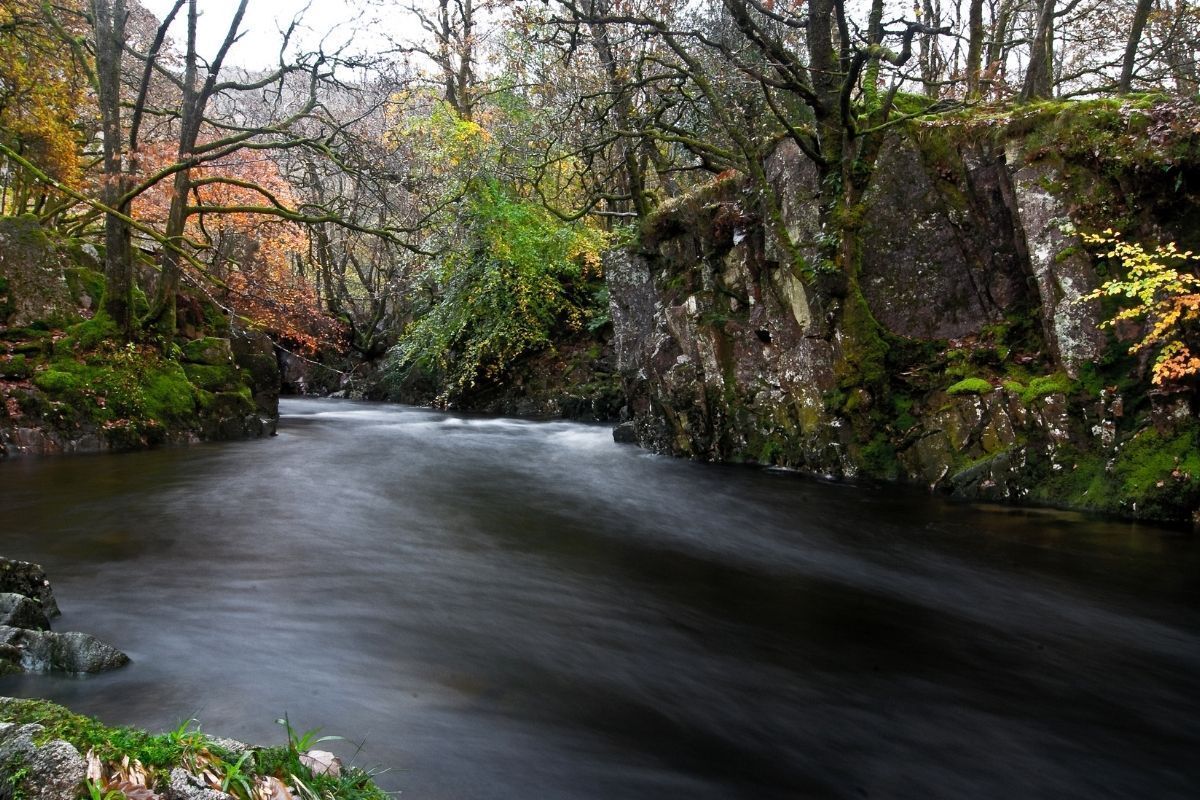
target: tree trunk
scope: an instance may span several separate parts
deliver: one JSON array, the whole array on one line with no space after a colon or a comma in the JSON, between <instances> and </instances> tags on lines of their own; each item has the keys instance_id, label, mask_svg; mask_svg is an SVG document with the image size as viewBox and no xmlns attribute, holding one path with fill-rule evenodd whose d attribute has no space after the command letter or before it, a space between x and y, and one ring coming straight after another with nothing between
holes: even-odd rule
<instances>
[{"instance_id":1,"label":"tree trunk","mask_svg":"<svg viewBox=\"0 0 1200 800\"><path fill-rule=\"evenodd\" d=\"M98 103L101 112L104 174L100 194L101 200L111 211L105 215L105 289L101 307L126 337L131 337L133 328L133 273L131 228L119 214L128 216L130 204L121 200L128 188L121 118L121 61L126 38L127 8L124 0L93 0L92 6L96 46L96 72Z\"/></svg>"},{"instance_id":2,"label":"tree trunk","mask_svg":"<svg viewBox=\"0 0 1200 800\"><path fill-rule=\"evenodd\" d=\"M1030 45L1030 58L1022 90L1019 98L1022 103L1042 99L1047 99L1052 95L1053 77L1053 49L1055 0L1042 0L1036 30Z\"/></svg>"},{"instance_id":3,"label":"tree trunk","mask_svg":"<svg viewBox=\"0 0 1200 800\"><path fill-rule=\"evenodd\" d=\"M980 81L983 64L982 63L984 37L983 14L983 0L970 0L968 16L969 20L968 43L966 62L967 96L969 100L979 99L980 94Z\"/></svg>"},{"instance_id":4,"label":"tree trunk","mask_svg":"<svg viewBox=\"0 0 1200 800\"><path fill-rule=\"evenodd\" d=\"M1138 47L1146 23L1153 4L1153 0L1138 0L1138 2L1132 22L1125 52L1121 76L1118 85L1118 93L1125 94L1130 92L1135 69L1135 64Z\"/></svg>"},{"instance_id":5,"label":"tree trunk","mask_svg":"<svg viewBox=\"0 0 1200 800\"><path fill-rule=\"evenodd\" d=\"M1009 51L1008 40L1009 30L1013 16L1015 0L1003 0L992 26L991 37L987 50L985 71L988 76L987 80L992 87L1002 84L1006 73L1005 66Z\"/></svg>"},{"instance_id":6,"label":"tree trunk","mask_svg":"<svg viewBox=\"0 0 1200 800\"><path fill-rule=\"evenodd\" d=\"M188 158L194 148L199 129L198 108L199 93L196 85L198 72L196 44L198 12L196 0L188 0L188 27L179 136L178 159L182 161ZM162 256L160 277L154 310L148 321L162 334L169 338L174 336L177 323L176 301L182 274L180 253L165 247ZM187 204L191 186L189 169L182 169L174 174L170 205L165 232L166 239L177 247L183 248L187 217Z\"/></svg>"}]
</instances>

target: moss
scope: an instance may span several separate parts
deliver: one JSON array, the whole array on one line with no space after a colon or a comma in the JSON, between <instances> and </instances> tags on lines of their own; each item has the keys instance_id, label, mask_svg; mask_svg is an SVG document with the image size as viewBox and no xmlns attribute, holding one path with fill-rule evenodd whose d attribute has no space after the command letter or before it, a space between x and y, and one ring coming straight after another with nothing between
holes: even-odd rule
<instances>
[{"instance_id":1,"label":"moss","mask_svg":"<svg viewBox=\"0 0 1200 800\"><path fill-rule=\"evenodd\" d=\"M203 337L186 342L182 347L182 360L191 363L216 366L229 365L232 360L232 355L229 340L224 338L210 337Z\"/></svg>"},{"instance_id":2,"label":"moss","mask_svg":"<svg viewBox=\"0 0 1200 800\"><path fill-rule=\"evenodd\" d=\"M989 381L975 377L970 377L953 384L947 389L947 393L951 395L979 395L986 394L992 391L993 387Z\"/></svg>"},{"instance_id":3,"label":"moss","mask_svg":"<svg viewBox=\"0 0 1200 800\"><path fill-rule=\"evenodd\" d=\"M67 332L67 336L57 344L56 349L61 352L70 351L89 351L95 349L105 342L118 340L122 338L120 330L107 314L99 312L91 319L70 327Z\"/></svg>"},{"instance_id":4,"label":"moss","mask_svg":"<svg viewBox=\"0 0 1200 800\"><path fill-rule=\"evenodd\" d=\"M1051 375L1034 377L1028 383L1021 392L1021 399L1026 405L1044 397L1055 394L1069 394L1072 390L1072 381L1063 373L1056 373Z\"/></svg>"},{"instance_id":5,"label":"moss","mask_svg":"<svg viewBox=\"0 0 1200 800\"><path fill-rule=\"evenodd\" d=\"M883 337L881 327L872 314L860 289L854 284L849 287L842 316L842 358L836 368L839 388L862 386L886 390L888 379L886 364L888 346Z\"/></svg>"},{"instance_id":6,"label":"moss","mask_svg":"<svg viewBox=\"0 0 1200 800\"><path fill-rule=\"evenodd\" d=\"M1080 246L1069 246L1059 251L1054 258L1055 263L1060 264L1079 254L1086 252Z\"/></svg>"},{"instance_id":7,"label":"moss","mask_svg":"<svg viewBox=\"0 0 1200 800\"><path fill-rule=\"evenodd\" d=\"M35 740L39 745L57 739L67 741L82 753L92 750L102 763L110 764L138 760L148 769L152 783L148 788L161 792L166 777L172 768L199 769L198 762L220 779L228 781L235 798L251 797L250 788L261 777L272 776L292 785L302 785L308 789L306 796L328 800L386 800L386 795L374 784L370 772L345 764L338 775L316 774L301 761L300 753L315 743L315 731L299 734L288 727L288 745L281 747L253 748L244 755L236 755L193 727L190 719L173 730L157 734L127 727L109 727L93 719L75 714L60 706L41 700L0 699L0 722L43 725L44 730ZM0 773L5 774L8 792L24 789L22 764L0 764ZM241 776L245 781L230 780L231 776Z\"/></svg>"},{"instance_id":8,"label":"moss","mask_svg":"<svg viewBox=\"0 0 1200 800\"><path fill-rule=\"evenodd\" d=\"M894 445L884 433L877 433L861 448L858 459L864 474L870 477L887 480L894 480L898 478L901 472Z\"/></svg>"},{"instance_id":9,"label":"moss","mask_svg":"<svg viewBox=\"0 0 1200 800\"><path fill-rule=\"evenodd\" d=\"M235 391L243 387L243 380L241 372L234 365L220 366L187 363L182 366L188 380L196 387L208 392L227 391Z\"/></svg>"},{"instance_id":10,"label":"moss","mask_svg":"<svg viewBox=\"0 0 1200 800\"><path fill-rule=\"evenodd\" d=\"M3 325L13 313L14 309L8 293L9 289L9 283L7 278L0 276L0 325Z\"/></svg>"},{"instance_id":11,"label":"moss","mask_svg":"<svg viewBox=\"0 0 1200 800\"><path fill-rule=\"evenodd\" d=\"M160 440L165 429L190 424L196 408L195 390L183 369L178 363L163 358L152 348L130 344L120 348L112 347L78 356L58 355L35 373L32 382L52 400L71 409L76 423L87 422L101 427L123 440L131 431L149 436L151 441Z\"/></svg>"},{"instance_id":12,"label":"moss","mask_svg":"<svg viewBox=\"0 0 1200 800\"><path fill-rule=\"evenodd\" d=\"M903 394L895 394L892 399L893 403L894 425L900 431L910 430L918 424L918 419L913 413L915 401L913 397Z\"/></svg>"},{"instance_id":13,"label":"moss","mask_svg":"<svg viewBox=\"0 0 1200 800\"><path fill-rule=\"evenodd\" d=\"M98 306L104 290L104 277L101 273L83 266L73 266L66 269L64 274L72 297L76 304L82 305L84 296L89 297L92 308Z\"/></svg>"},{"instance_id":14,"label":"moss","mask_svg":"<svg viewBox=\"0 0 1200 800\"><path fill-rule=\"evenodd\" d=\"M0 378L17 379L23 379L29 377L30 369L27 357L23 354L18 354L7 358L0 357Z\"/></svg>"},{"instance_id":15,"label":"moss","mask_svg":"<svg viewBox=\"0 0 1200 800\"><path fill-rule=\"evenodd\" d=\"M893 110L902 115L918 114L928 109L935 100L924 94L905 92L897 92L893 98Z\"/></svg>"},{"instance_id":16,"label":"moss","mask_svg":"<svg viewBox=\"0 0 1200 800\"><path fill-rule=\"evenodd\" d=\"M56 739L67 741L83 754L92 748L100 759L107 762L118 761L124 756L141 761L147 768L165 770L178 765L185 752L185 747L180 738L169 734L155 735L129 728L106 726L93 719L75 714L63 707L43 700L26 700L8 699L0 703L0 721L19 724L40 724L45 730L34 739L40 745Z\"/></svg>"},{"instance_id":17,"label":"moss","mask_svg":"<svg viewBox=\"0 0 1200 800\"><path fill-rule=\"evenodd\" d=\"M1153 519L1177 519L1185 512L1195 509L1200 498L1200 431L1194 424L1174 433L1162 433L1152 428L1141 431L1124 444L1113 463L1111 473L1119 488L1119 495L1141 516Z\"/></svg>"},{"instance_id":18,"label":"moss","mask_svg":"<svg viewBox=\"0 0 1200 800\"><path fill-rule=\"evenodd\" d=\"M1031 497L1041 502L1151 520L1176 521L1189 519L1200 505L1200 426L1193 422L1173 431L1161 432L1153 428L1143 428L1127 438L1110 461L1095 453L1075 448L1059 453L1055 460L1059 466L1056 470L1048 464L1042 464L1044 477L1034 485Z\"/></svg>"}]
</instances>

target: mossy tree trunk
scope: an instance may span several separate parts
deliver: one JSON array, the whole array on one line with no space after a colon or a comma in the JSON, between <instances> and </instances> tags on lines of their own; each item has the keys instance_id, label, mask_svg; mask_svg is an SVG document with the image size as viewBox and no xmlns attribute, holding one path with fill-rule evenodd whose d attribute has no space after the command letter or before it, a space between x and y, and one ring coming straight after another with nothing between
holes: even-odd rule
<instances>
[{"instance_id":1,"label":"mossy tree trunk","mask_svg":"<svg viewBox=\"0 0 1200 800\"><path fill-rule=\"evenodd\" d=\"M102 204L118 213L105 214L105 289L101 308L127 337L133 333L133 284L132 239L130 226L120 215L129 216L130 202L126 197L129 185L121 113L121 67L126 38L127 9L124 0L93 0L92 7L96 45L96 84L102 127L103 159L103 178L100 193Z\"/></svg>"}]
</instances>

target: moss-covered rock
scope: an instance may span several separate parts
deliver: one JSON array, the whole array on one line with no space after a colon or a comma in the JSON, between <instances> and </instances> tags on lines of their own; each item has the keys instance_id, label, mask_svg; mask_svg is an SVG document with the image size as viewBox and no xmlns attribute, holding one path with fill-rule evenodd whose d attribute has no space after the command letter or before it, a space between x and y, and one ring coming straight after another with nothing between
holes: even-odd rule
<instances>
[{"instance_id":1,"label":"moss-covered rock","mask_svg":"<svg viewBox=\"0 0 1200 800\"><path fill-rule=\"evenodd\" d=\"M17 217L0 217L0 278L4 282L0 292L0 325L25 326L38 320L61 324L78 318L78 310L63 272L71 264L55 241L42 227L36 216L26 215Z\"/></svg>"},{"instance_id":2,"label":"moss-covered rock","mask_svg":"<svg viewBox=\"0 0 1200 800\"><path fill-rule=\"evenodd\" d=\"M220 367L233 365L233 355L229 338L204 337L186 342L182 347L181 360L188 363Z\"/></svg>"},{"instance_id":3,"label":"moss-covered rock","mask_svg":"<svg viewBox=\"0 0 1200 800\"><path fill-rule=\"evenodd\" d=\"M1098 327L1112 310L1082 298L1102 281L1098 265L1078 234L1111 226L1200 250L1200 105L1124 99L989 109L899 125L883 146L863 202L832 214L828 231L815 224L822 187L797 149L785 143L767 161L767 171L796 245L811 256L821 236L841 235L842 281L831 289L806 272L795 273L755 192L725 181L668 205L646 225L641 241L606 258L618 364L629 400L630 428L644 447L685 457L782 465L821 475L867 476L916 482L964 497L1042 502L1157 519L1187 520L1200 504L1194 481L1194 397L1185 398L1165 424L1149 392L1145 363Z\"/></svg>"}]
</instances>

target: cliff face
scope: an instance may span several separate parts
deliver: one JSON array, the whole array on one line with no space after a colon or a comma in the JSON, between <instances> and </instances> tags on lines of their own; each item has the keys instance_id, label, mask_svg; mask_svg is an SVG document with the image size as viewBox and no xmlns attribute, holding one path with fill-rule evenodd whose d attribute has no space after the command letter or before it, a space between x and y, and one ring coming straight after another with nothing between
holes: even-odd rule
<instances>
[{"instance_id":1,"label":"cliff face","mask_svg":"<svg viewBox=\"0 0 1200 800\"><path fill-rule=\"evenodd\" d=\"M823 475L909 481L979 499L1036 501L1159 519L1187 519L1200 503L1200 446L1191 394L1151 395L1145 360L1127 355L1131 329L1118 341L1098 326L1114 310L1080 298L1103 283L1106 265L1092 257L1079 233L1117 227L1130 239L1200 245L1200 168L1196 157L1200 115L1193 107L1101 103L1039 107L1001 117L976 117L898 127L879 154L868 191L839 235L856 237L859 256L848 296L831 302L821 278L801 280L762 223L753 191L736 180L719 183L662 209L647 223L636 247L611 253L607 265L619 367L628 397L630 422L637 442L653 451L700 459L772 464ZM820 237L815 169L787 141L778 147L767 164L789 231L803 253L814 258Z\"/></svg>"}]
</instances>

